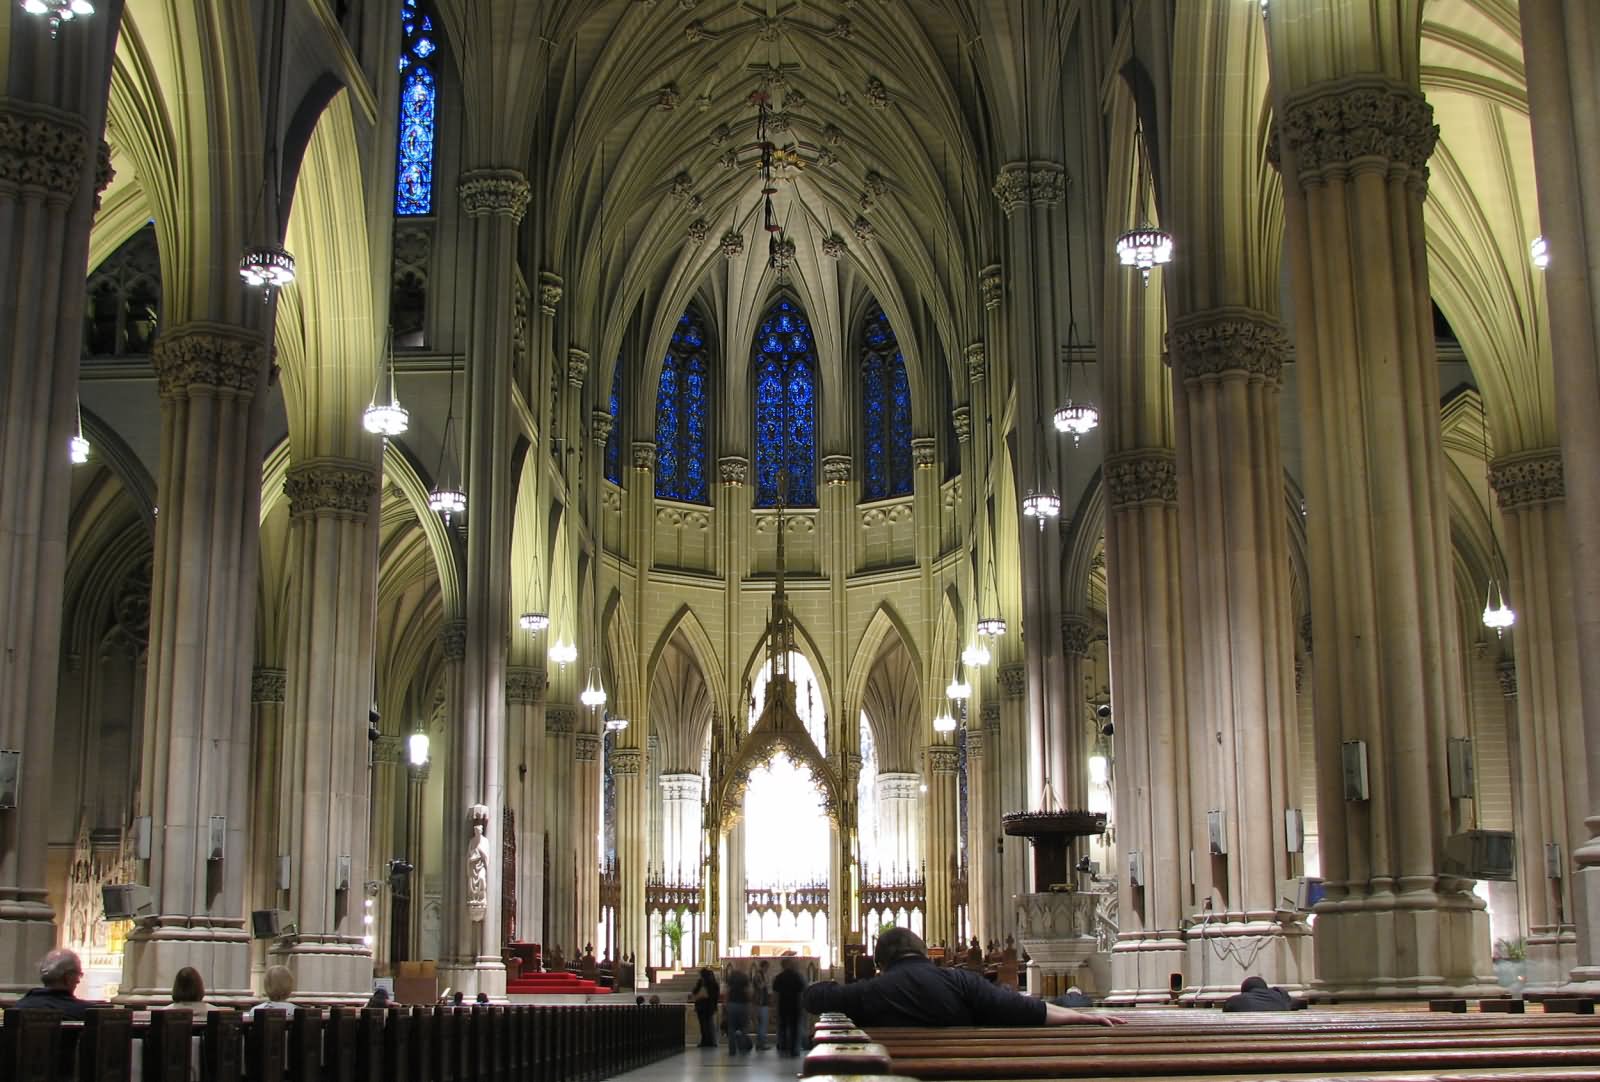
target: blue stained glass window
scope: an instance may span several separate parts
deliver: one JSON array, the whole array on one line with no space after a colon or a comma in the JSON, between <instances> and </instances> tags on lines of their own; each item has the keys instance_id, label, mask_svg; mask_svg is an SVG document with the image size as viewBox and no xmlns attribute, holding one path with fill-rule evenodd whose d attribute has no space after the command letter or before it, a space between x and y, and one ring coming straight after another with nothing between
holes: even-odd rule
<instances>
[{"instance_id":1,"label":"blue stained glass window","mask_svg":"<svg viewBox=\"0 0 1600 1082\"><path fill-rule=\"evenodd\" d=\"M624 358L619 355L614 371L609 400L609 412L612 424L605 447L605 476L608 481L621 485L621 458L620 451L622 439L621 407L622 402Z\"/></svg>"},{"instance_id":2,"label":"blue stained glass window","mask_svg":"<svg viewBox=\"0 0 1600 1082\"><path fill-rule=\"evenodd\" d=\"M861 364L863 499L871 500L909 494L913 477L911 400L904 359L893 330L881 306L875 305L868 311L864 327Z\"/></svg>"},{"instance_id":3,"label":"blue stained glass window","mask_svg":"<svg viewBox=\"0 0 1600 1082\"><path fill-rule=\"evenodd\" d=\"M787 506L816 506L816 369L812 335L804 312L786 298L774 304L755 336L754 351L756 506L769 507L777 504L780 475L787 473Z\"/></svg>"},{"instance_id":4,"label":"blue stained glass window","mask_svg":"<svg viewBox=\"0 0 1600 1082\"><path fill-rule=\"evenodd\" d=\"M400 101L396 179L395 213L401 217L432 214L433 179L437 101L437 86L433 63L429 61L439 49L431 15L421 8L422 0L403 0L401 12L403 33L399 70L403 73Z\"/></svg>"},{"instance_id":5,"label":"blue stained glass window","mask_svg":"<svg viewBox=\"0 0 1600 1082\"><path fill-rule=\"evenodd\" d=\"M700 503L709 502L708 453L709 366L704 325L697 309L692 304L680 319L663 362L658 387L656 411L656 495L661 498Z\"/></svg>"}]
</instances>

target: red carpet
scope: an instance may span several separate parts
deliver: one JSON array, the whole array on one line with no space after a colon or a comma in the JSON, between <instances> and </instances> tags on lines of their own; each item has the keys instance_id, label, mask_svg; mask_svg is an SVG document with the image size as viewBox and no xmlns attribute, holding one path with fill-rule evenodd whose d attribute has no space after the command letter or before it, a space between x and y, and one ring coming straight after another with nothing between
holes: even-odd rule
<instances>
[{"instance_id":1,"label":"red carpet","mask_svg":"<svg viewBox=\"0 0 1600 1082\"><path fill-rule=\"evenodd\" d=\"M605 994L610 990L570 972L541 972L523 975L508 982L506 990L508 994L535 994L539 995L560 994Z\"/></svg>"}]
</instances>

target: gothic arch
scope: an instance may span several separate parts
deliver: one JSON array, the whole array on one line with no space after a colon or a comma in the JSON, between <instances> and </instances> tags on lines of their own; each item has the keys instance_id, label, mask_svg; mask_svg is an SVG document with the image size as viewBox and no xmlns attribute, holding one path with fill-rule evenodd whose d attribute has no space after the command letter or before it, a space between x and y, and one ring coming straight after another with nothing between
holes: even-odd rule
<instances>
[{"instance_id":1,"label":"gothic arch","mask_svg":"<svg viewBox=\"0 0 1600 1082\"><path fill-rule=\"evenodd\" d=\"M684 627L669 631L669 637L659 644L651 659L649 692L651 733L658 738L660 773L697 773L717 713L716 688L708 679L699 651Z\"/></svg>"},{"instance_id":2,"label":"gothic arch","mask_svg":"<svg viewBox=\"0 0 1600 1082\"><path fill-rule=\"evenodd\" d=\"M609 671L612 685L609 705L612 715L639 721L644 721L640 708L647 704L647 689L641 685L634 624L621 589L613 588L607 598L603 611L603 624L606 646L605 669ZM638 746L641 738L631 724L627 734L619 743L624 746Z\"/></svg>"},{"instance_id":3,"label":"gothic arch","mask_svg":"<svg viewBox=\"0 0 1600 1082\"><path fill-rule=\"evenodd\" d=\"M646 678L653 681L669 644L680 637L683 645L690 653L712 691L715 701L727 693L727 686L718 651L699 617L690 605L685 603L668 619L649 655L646 666Z\"/></svg>"},{"instance_id":4,"label":"gothic arch","mask_svg":"<svg viewBox=\"0 0 1600 1082\"><path fill-rule=\"evenodd\" d=\"M886 642L898 639L908 652L913 666L921 673L922 661L916 647L916 639L899 613L888 600L880 602L869 618L854 649L844 688L845 709L851 718L856 717L863 707L866 685Z\"/></svg>"}]
</instances>

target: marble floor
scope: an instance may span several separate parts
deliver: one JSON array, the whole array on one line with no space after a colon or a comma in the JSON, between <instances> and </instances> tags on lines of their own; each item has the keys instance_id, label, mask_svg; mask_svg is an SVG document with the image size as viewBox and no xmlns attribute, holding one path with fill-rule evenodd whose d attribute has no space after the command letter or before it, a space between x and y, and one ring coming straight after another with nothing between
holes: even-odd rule
<instances>
[{"instance_id":1,"label":"marble floor","mask_svg":"<svg viewBox=\"0 0 1600 1082\"><path fill-rule=\"evenodd\" d=\"M683 1053L615 1077L622 1082L693 1082L700 1079L716 1079L728 1082L792 1082L798 1075L801 1061L799 1057L780 1057L772 1050L733 1056L728 1055L725 1047L710 1048L688 1047Z\"/></svg>"}]
</instances>

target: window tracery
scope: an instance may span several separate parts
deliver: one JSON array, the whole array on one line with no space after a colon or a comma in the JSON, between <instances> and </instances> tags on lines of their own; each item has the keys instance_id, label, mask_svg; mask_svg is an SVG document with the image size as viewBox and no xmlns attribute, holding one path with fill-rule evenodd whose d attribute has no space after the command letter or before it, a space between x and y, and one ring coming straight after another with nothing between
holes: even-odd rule
<instances>
[{"instance_id":1,"label":"window tracery","mask_svg":"<svg viewBox=\"0 0 1600 1082\"><path fill-rule=\"evenodd\" d=\"M709 503L708 411L709 371L704 320L692 303L680 318L665 357L659 379L656 412L656 497L698 503Z\"/></svg>"},{"instance_id":2,"label":"window tracery","mask_svg":"<svg viewBox=\"0 0 1600 1082\"><path fill-rule=\"evenodd\" d=\"M861 366L863 500L874 500L910 494L913 474L911 402L904 357L888 319L881 306L875 303L869 310L864 321Z\"/></svg>"},{"instance_id":3,"label":"window tracery","mask_svg":"<svg viewBox=\"0 0 1600 1082\"><path fill-rule=\"evenodd\" d=\"M401 0L402 48L398 63L402 80L399 116L395 212L397 216L415 216L432 214L432 204L437 102L436 55L440 46L428 0Z\"/></svg>"},{"instance_id":4,"label":"window tracery","mask_svg":"<svg viewBox=\"0 0 1600 1082\"><path fill-rule=\"evenodd\" d=\"M816 506L816 375L814 342L805 311L786 298L774 304L757 332L754 344L756 507L771 507L777 504L780 475L787 474L786 506L807 507Z\"/></svg>"},{"instance_id":5,"label":"window tracery","mask_svg":"<svg viewBox=\"0 0 1600 1082\"><path fill-rule=\"evenodd\" d=\"M619 486L622 482L621 448L623 440L621 418L623 383L624 358L620 353L613 370L613 377L609 396L608 409L611 420L611 427L606 439L604 468L606 479Z\"/></svg>"}]
</instances>

